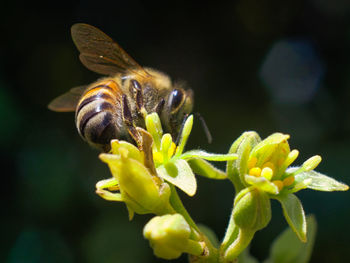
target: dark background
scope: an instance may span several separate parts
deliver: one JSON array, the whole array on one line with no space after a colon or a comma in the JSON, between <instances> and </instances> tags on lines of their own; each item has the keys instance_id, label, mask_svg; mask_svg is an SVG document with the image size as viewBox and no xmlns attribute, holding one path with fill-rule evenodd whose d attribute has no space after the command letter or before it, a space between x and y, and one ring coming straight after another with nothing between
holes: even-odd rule
<instances>
[{"instance_id":1,"label":"dark background","mask_svg":"<svg viewBox=\"0 0 350 263\"><path fill-rule=\"evenodd\" d=\"M275 131L291 134L290 145L301 152L296 164L315 154L319 154L324 158L318 170L349 184L350 113L348 104L350 97L350 3L346 0L306 0L302 1L250 0L205 3L171 2L165 1L161 4L137 1L56 1L40 4L13 0L3 2L0 14L1 39L0 44L0 101L1 185L1 233L0 262L165 262L154 258L146 240L142 236L142 227L152 216L137 216L129 223L124 204L104 201L94 193L96 181L109 177L108 167L97 158L98 152L88 147L79 137L75 129L74 114L51 113L46 107L49 101L72 87L93 82L99 76L85 69L78 59L78 53L70 38L70 26L77 22L85 22L96 26L111 36L141 64L162 70L176 79L186 80L195 92L195 110L205 118L215 140L209 146L200 125L196 122L188 147L199 147L214 152L227 152L233 140L246 130L255 130L264 138ZM349 206L350 196L349 192L327 193L305 190L297 194L303 202L306 213L314 213L320 226L311 262L346 262L349 258ZM224 233L232 205L233 187L227 182L213 182L199 177L199 190L194 198L183 197L186 206L197 222L202 222L213 228L221 239ZM287 226L278 204L273 203L273 220L267 228L258 232L252 244L252 253L260 260L267 258L270 242Z\"/></svg>"}]
</instances>

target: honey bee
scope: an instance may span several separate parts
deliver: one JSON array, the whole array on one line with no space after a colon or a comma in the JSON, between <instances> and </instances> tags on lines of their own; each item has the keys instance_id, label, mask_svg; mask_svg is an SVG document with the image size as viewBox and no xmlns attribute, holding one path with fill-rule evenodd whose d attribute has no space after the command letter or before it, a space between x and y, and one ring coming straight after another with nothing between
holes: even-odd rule
<instances>
[{"instance_id":1,"label":"honey bee","mask_svg":"<svg viewBox=\"0 0 350 263\"><path fill-rule=\"evenodd\" d=\"M170 133L174 139L178 136L183 122L187 115L192 111L193 103L193 93L191 89L186 89L182 83L173 83L167 75L151 68L143 68L128 55L120 46L104 33L95 27L87 24L79 23L73 25L71 29L72 39L80 53L79 57L83 65L92 71L108 76L104 77L89 85L74 88L53 100L47 107L53 111L62 112L75 111L75 123L80 136L92 146L105 152L110 150L110 139L122 139L133 143L142 149L142 138L135 127L145 128L145 116L150 113L157 112L160 118L164 131Z\"/></svg>"}]
</instances>

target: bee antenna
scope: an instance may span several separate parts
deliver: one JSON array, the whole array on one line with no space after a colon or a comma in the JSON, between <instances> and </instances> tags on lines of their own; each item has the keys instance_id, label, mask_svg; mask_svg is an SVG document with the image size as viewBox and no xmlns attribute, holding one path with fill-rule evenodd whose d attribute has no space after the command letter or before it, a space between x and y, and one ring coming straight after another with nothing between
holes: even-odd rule
<instances>
[{"instance_id":1,"label":"bee antenna","mask_svg":"<svg viewBox=\"0 0 350 263\"><path fill-rule=\"evenodd\" d=\"M208 127L206 123L204 118L199 114L201 113L196 112L195 114L199 119L201 123L205 134L207 138L208 143L211 144L212 140L212 136Z\"/></svg>"}]
</instances>

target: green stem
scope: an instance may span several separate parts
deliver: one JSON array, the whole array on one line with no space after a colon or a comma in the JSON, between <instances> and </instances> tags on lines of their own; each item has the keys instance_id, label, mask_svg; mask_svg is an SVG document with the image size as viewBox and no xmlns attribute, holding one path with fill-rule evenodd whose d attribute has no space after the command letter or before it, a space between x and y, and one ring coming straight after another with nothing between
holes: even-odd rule
<instances>
[{"instance_id":1,"label":"green stem","mask_svg":"<svg viewBox=\"0 0 350 263\"><path fill-rule=\"evenodd\" d=\"M175 187L171 184L171 191L170 202L176 212L182 215L191 227L193 231L193 235L192 239L196 241L202 241L203 243L202 252L199 256L198 253L194 254L190 253L195 256L190 257L190 262L203 263L218 263L219 256L218 251L211 243L207 237L202 233L185 208L183 204L176 191ZM199 249L198 245L196 249Z\"/></svg>"},{"instance_id":2,"label":"green stem","mask_svg":"<svg viewBox=\"0 0 350 263\"><path fill-rule=\"evenodd\" d=\"M196 232L200 233L200 231L198 227L190 216L189 214L183 205L182 201L181 200L178 195L174 186L170 184L171 190L170 202L175 211L183 216L188 223Z\"/></svg>"},{"instance_id":3,"label":"green stem","mask_svg":"<svg viewBox=\"0 0 350 263\"><path fill-rule=\"evenodd\" d=\"M190 240L189 239L187 248L183 251L191 255L200 256L204 253L205 249L205 244L206 243L197 241Z\"/></svg>"},{"instance_id":4,"label":"green stem","mask_svg":"<svg viewBox=\"0 0 350 263\"><path fill-rule=\"evenodd\" d=\"M231 262L239 256L243 251L250 243L256 231L252 231L248 229L239 229L239 232L237 237L233 243L224 251L223 260L223 262Z\"/></svg>"},{"instance_id":5,"label":"green stem","mask_svg":"<svg viewBox=\"0 0 350 263\"><path fill-rule=\"evenodd\" d=\"M229 224L226 231L225 235L220 248L221 251L225 251L230 244L237 238L239 229L236 225L234 221L233 216L231 216L230 219Z\"/></svg>"}]
</instances>

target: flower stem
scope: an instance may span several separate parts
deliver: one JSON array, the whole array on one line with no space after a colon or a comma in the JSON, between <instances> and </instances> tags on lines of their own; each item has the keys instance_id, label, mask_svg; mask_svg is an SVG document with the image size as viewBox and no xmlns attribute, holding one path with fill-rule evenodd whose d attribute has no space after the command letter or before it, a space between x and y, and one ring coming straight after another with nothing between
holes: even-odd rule
<instances>
[{"instance_id":1,"label":"flower stem","mask_svg":"<svg viewBox=\"0 0 350 263\"><path fill-rule=\"evenodd\" d=\"M256 232L248 229L239 229L239 232L237 237L232 244L228 247L224 253L223 258L223 262L231 262L239 256L243 251L250 243L255 233Z\"/></svg>"},{"instance_id":2,"label":"flower stem","mask_svg":"<svg viewBox=\"0 0 350 263\"><path fill-rule=\"evenodd\" d=\"M175 187L171 184L171 191L170 202L176 212L182 215L185 219L192 229L192 239L196 241L201 241L203 242L198 242L203 244L200 256L198 255L199 247L196 245L197 253L190 257L190 262L203 263L218 263L218 250L214 247L206 236L201 232L199 228L193 220L183 205L183 204L176 191Z\"/></svg>"},{"instance_id":3,"label":"flower stem","mask_svg":"<svg viewBox=\"0 0 350 263\"><path fill-rule=\"evenodd\" d=\"M190 216L189 214L183 205L182 201L181 200L178 195L174 186L170 184L171 190L170 202L175 211L183 216L188 223L195 231L199 233L200 231L198 227Z\"/></svg>"},{"instance_id":4,"label":"flower stem","mask_svg":"<svg viewBox=\"0 0 350 263\"><path fill-rule=\"evenodd\" d=\"M221 251L225 251L230 244L236 239L239 233L239 229L234 222L233 216L231 216L230 219L229 224L226 231L225 235L220 248Z\"/></svg>"}]
</instances>

